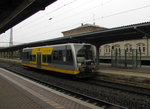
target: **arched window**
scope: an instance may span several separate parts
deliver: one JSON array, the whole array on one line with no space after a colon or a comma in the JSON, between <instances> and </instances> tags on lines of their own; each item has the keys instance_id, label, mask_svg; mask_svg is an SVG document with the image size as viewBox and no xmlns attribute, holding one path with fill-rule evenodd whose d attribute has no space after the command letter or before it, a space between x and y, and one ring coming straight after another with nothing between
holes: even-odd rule
<instances>
[{"instance_id":1,"label":"arched window","mask_svg":"<svg viewBox=\"0 0 150 109\"><path fill-rule=\"evenodd\" d=\"M119 51L120 51L120 46L121 45L117 44L115 45L114 46L114 50Z\"/></svg>"},{"instance_id":2,"label":"arched window","mask_svg":"<svg viewBox=\"0 0 150 109\"><path fill-rule=\"evenodd\" d=\"M132 51L132 45L128 43L127 44L126 43L124 47L127 53L131 53Z\"/></svg>"},{"instance_id":3,"label":"arched window","mask_svg":"<svg viewBox=\"0 0 150 109\"><path fill-rule=\"evenodd\" d=\"M109 56L111 52L110 47L110 45L105 45L104 48L104 54L108 56Z\"/></svg>"},{"instance_id":4,"label":"arched window","mask_svg":"<svg viewBox=\"0 0 150 109\"><path fill-rule=\"evenodd\" d=\"M142 52L140 53L145 54L146 50L145 45L144 43L139 43L138 42L137 47L138 52Z\"/></svg>"}]
</instances>

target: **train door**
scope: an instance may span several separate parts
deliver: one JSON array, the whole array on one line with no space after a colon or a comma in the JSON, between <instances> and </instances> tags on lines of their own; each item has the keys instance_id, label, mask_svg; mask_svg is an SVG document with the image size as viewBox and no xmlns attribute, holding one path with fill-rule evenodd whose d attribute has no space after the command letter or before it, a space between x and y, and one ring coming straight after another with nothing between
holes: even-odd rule
<instances>
[{"instance_id":1,"label":"train door","mask_svg":"<svg viewBox=\"0 0 150 109\"><path fill-rule=\"evenodd\" d=\"M37 67L40 68L41 68L41 53L37 53Z\"/></svg>"}]
</instances>

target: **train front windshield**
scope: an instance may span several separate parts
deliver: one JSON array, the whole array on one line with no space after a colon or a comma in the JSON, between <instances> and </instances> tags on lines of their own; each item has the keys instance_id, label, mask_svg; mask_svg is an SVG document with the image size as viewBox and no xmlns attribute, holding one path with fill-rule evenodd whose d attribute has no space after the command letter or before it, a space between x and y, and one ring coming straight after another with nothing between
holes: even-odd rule
<instances>
[{"instance_id":1,"label":"train front windshield","mask_svg":"<svg viewBox=\"0 0 150 109\"><path fill-rule=\"evenodd\" d=\"M78 65L84 64L84 63L88 61L88 62L93 63L94 63L94 54L95 56L94 52L94 48L90 45L75 45L76 57L77 55L77 61Z\"/></svg>"}]
</instances>

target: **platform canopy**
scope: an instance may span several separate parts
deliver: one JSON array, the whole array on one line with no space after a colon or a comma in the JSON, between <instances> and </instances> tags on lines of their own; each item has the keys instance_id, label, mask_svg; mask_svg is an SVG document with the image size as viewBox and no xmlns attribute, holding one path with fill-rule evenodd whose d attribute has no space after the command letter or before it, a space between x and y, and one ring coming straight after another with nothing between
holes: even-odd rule
<instances>
[{"instance_id":1,"label":"platform canopy","mask_svg":"<svg viewBox=\"0 0 150 109\"><path fill-rule=\"evenodd\" d=\"M125 26L109 29L101 31L87 33L75 35L63 37L46 40L43 40L35 42L27 43L20 45L15 45L11 47L8 47L0 49L0 51L18 50L20 50L27 47L34 47L39 46L52 45L56 44L71 43L90 43L94 45L98 46L109 43L120 41L128 40L139 39L146 38L150 38L150 22L147 22L143 23L137 24Z\"/></svg>"},{"instance_id":2,"label":"platform canopy","mask_svg":"<svg viewBox=\"0 0 150 109\"><path fill-rule=\"evenodd\" d=\"M8 30L9 29L22 21L35 13L41 10L44 10L46 6L50 5L51 4L57 0L0 0L0 34L1 34Z\"/></svg>"}]
</instances>

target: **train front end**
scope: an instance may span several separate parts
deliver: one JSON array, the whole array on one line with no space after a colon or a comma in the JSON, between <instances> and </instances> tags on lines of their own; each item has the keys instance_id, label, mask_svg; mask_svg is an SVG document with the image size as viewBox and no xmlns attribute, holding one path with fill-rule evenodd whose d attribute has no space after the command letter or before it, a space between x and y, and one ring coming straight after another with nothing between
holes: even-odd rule
<instances>
[{"instance_id":1,"label":"train front end","mask_svg":"<svg viewBox=\"0 0 150 109\"><path fill-rule=\"evenodd\" d=\"M76 59L77 68L79 71L80 73L76 76L81 77L90 77L95 75L96 73L96 64L95 62L96 58L95 60L96 56L96 51L94 46L89 44L82 44L78 45L74 45L75 49Z\"/></svg>"}]
</instances>

